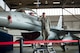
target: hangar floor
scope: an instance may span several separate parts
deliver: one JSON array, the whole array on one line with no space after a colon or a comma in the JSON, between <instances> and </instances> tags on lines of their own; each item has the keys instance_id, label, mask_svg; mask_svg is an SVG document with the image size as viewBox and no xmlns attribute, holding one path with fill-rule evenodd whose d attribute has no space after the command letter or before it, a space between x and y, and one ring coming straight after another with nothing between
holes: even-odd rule
<instances>
[{"instance_id":1,"label":"hangar floor","mask_svg":"<svg viewBox=\"0 0 80 53\"><path fill-rule=\"evenodd\" d=\"M56 53L79 53L78 48L78 46L67 46L68 50L65 51L67 52L62 52L62 49L58 46L54 46L54 47L56 51ZM23 49L23 53L34 53L32 51L34 50L30 47L24 47ZM19 47L15 47L13 51L9 52L6 53L20 53Z\"/></svg>"}]
</instances>

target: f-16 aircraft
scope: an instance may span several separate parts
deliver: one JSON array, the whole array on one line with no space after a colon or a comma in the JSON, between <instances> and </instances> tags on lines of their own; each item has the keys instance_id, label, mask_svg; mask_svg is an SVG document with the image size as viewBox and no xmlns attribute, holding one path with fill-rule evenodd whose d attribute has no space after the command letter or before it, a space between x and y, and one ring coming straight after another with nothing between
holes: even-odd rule
<instances>
[{"instance_id":1,"label":"f-16 aircraft","mask_svg":"<svg viewBox=\"0 0 80 53\"><path fill-rule=\"evenodd\" d=\"M0 12L0 25L2 27L12 28L12 29L21 29L22 30L34 31L35 33L37 31L39 32L41 31L41 22L38 20L39 17L37 16L37 14L33 11L31 9L28 8L22 8L15 11L13 13L12 11ZM74 32L73 30L65 30L62 28L62 16L60 16L58 23L56 27L52 27L50 28L50 34L47 39L50 39L50 40L55 38L55 36L58 36L58 35L63 35L63 34L65 35L65 34L69 36L64 36L63 40L71 40L73 38L69 35L73 33L79 33L80 31L75 30ZM42 40L43 38L41 35L36 38L35 38L36 40ZM34 13L33 15L32 13ZM31 12L33 12L31 13ZM32 15L31 14L32 14Z\"/></svg>"}]
</instances>

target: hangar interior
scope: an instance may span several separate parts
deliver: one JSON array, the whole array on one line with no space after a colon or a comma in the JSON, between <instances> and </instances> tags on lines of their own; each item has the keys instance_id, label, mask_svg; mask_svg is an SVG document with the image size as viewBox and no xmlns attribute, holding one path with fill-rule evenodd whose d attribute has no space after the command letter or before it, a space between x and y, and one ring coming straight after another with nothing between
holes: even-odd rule
<instances>
[{"instance_id":1,"label":"hangar interior","mask_svg":"<svg viewBox=\"0 0 80 53\"><path fill-rule=\"evenodd\" d=\"M62 19L63 23L62 21L63 24L61 25L63 25L65 30L75 30L80 31L80 0L1 0L0 3L0 12L8 12L6 11L13 12L11 11L17 12L16 9L23 8L29 8L36 12L38 17L40 17L44 11L46 14L46 18L47 16L50 22L50 26L52 27L57 26L58 21L60 16L62 16L63 20ZM18 38L22 38L21 33L25 33L32 32L32 31L25 30L13 29L4 27L0 27L0 35L1 35L4 37L2 38L0 36L0 40L3 39L5 40L6 39L7 41L7 39L6 36L4 36L3 35L7 35L7 36L10 35L9 40L8 38L9 42L11 40L12 41L16 41L20 39ZM70 52L74 53L78 53L78 47L74 46L76 48L72 48L74 47L72 46L69 47L68 45L69 49L68 52L64 52L67 53L72 53ZM11 49L8 47L6 48L10 50L13 50L13 48L14 45L14 48L16 48L18 45L18 47L21 45L17 44L12 45L10 45ZM22 53L28 52L28 53L32 51L30 51L29 52L29 49L30 48L30 49L31 50L33 50L31 48L29 47L29 48L26 48L26 47L24 48L24 52ZM62 48L60 48L56 49L58 52L56 53L65 53L60 51L62 50L58 50ZM19 53L19 48L17 49L14 49L15 50L13 53L16 53L17 50L17 53ZM65 37L72 38L71 36L66 36L66 34L63 38ZM32 45L30 44L31 45L26 44L22 45L25 46L30 46ZM1 50L1 48L4 52L4 48L3 48L4 47L0 48L0 52ZM69 33L70 34L68 34L67 32L67 35L74 35ZM12 17L8 16L10 17L6 17L10 19ZM57 47L56 43L54 48ZM51 34L54 34L55 36L55 33L55 32ZM59 34L56 33L58 36ZM13 15L11 14L10 14L11 16ZM80 36L80 34L77 35ZM19 19L18 21L20 21ZM23 19L22 21L24 21ZM9 22L8 24L10 24ZM4 33L5 32L7 33Z\"/></svg>"},{"instance_id":2,"label":"hangar interior","mask_svg":"<svg viewBox=\"0 0 80 53\"><path fill-rule=\"evenodd\" d=\"M54 26L52 25L56 26L58 21L59 16L62 15L64 19L64 21L63 19L64 23L65 29L80 30L80 0L37 0L39 1L35 0L1 0L4 2L4 6L2 7L1 5L0 10L1 11L7 11L7 5L9 9L8 11L14 10L20 8L24 8L25 7L30 8L37 12L39 16L44 12L46 13L46 15L50 20L51 26ZM8 33L14 35L14 42L17 38L18 37L22 37L18 35L21 35L21 32L27 32L29 31L21 30L9 29L4 27L5 31L6 29ZM70 10L66 10L64 10L67 9L71 9L72 11L71 13ZM65 13L65 11L69 14L67 16ZM52 12L51 9L54 9ZM60 10L55 10L55 9L59 9ZM46 12L47 9L48 12ZM53 12L55 13L52 13ZM52 15L49 15L50 14Z\"/></svg>"}]
</instances>

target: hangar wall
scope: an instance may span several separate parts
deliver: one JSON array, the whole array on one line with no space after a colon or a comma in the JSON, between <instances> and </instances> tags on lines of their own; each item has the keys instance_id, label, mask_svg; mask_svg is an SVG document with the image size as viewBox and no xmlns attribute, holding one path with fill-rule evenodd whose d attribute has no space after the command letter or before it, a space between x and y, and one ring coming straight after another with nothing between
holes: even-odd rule
<instances>
[{"instance_id":1,"label":"hangar wall","mask_svg":"<svg viewBox=\"0 0 80 53\"><path fill-rule=\"evenodd\" d=\"M80 17L79 19L80 15L74 15L77 17L75 17L71 15L65 15L63 16L64 26L67 28L65 29L69 29L80 30ZM52 25L56 26L59 18L59 16L47 16L50 20L51 26L54 26Z\"/></svg>"}]
</instances>

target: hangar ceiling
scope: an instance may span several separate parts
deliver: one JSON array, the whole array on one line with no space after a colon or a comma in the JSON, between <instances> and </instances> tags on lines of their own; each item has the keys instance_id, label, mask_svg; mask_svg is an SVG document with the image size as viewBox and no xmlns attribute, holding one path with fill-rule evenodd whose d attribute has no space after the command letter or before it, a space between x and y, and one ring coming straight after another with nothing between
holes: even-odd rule
<instances>
[{"instance_id":1,"label":"hangar ceiling","mask_svg":"<svg viewBox=\"0 0 80 53\"><path fill-rule=\"evenodd\" d=\"M10 9L17 9L18 8L25 7L34 9L39 8L63 8L61 7L66 8L79 8L80 6L80 0L4 0L4 2L8 5ZM38 6L36 2L38 2L39 6Z\"/></svg>"}]
</instances>

